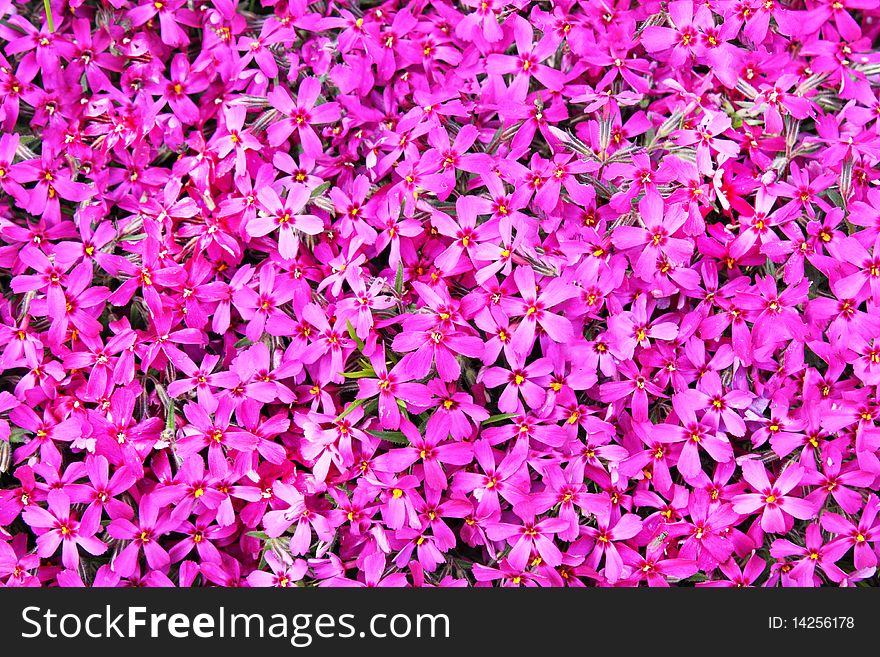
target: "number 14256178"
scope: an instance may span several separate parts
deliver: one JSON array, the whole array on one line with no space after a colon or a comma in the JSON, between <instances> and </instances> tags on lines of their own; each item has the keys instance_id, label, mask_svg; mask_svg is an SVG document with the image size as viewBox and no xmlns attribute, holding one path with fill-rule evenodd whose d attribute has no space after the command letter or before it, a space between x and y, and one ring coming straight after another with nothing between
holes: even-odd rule
<instances>
[{"instance_id":1,"label":"number 14256178","mask_svg":"<svg viewBox=\"0 0 880 657\"><path fill-rule=\"evenodd\" d=\"M854 629L855 625L854 617L848 616L802 616L785 618L777 616L772 616L768 618L768 627L771 629L825 629L829 630L838 629Z\"/></svg>"}]
</instances>

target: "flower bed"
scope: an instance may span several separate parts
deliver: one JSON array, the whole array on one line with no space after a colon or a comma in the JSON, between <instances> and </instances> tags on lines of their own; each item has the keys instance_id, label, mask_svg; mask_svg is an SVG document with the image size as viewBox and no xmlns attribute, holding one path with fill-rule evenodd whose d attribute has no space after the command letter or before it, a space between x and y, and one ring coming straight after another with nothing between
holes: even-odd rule
<instances>
[{"instance_id":1,"label":"flower bed","mask_svg":"<svg viewBox=\"0 0 880 657\"><path fill-rule=\"evenodd\" d=\"M213 0L0 2L0 581L11 586L799 586L876 584L880 466L880 314L880 54L880 0L541 2L491 0L372 2Z\"/></svg>"}]
</instances>

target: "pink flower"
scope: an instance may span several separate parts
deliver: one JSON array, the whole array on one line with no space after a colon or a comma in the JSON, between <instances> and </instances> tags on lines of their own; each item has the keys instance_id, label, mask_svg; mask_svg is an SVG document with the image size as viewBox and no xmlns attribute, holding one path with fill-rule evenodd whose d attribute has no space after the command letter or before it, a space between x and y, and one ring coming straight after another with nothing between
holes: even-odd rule
<instances>
[{"instance_id":1,"label":"pink flower","mask_svg":"<svg viewBox=\"0 0 880 657\"><path fill-rule=\"evenodd\" d=\"M374 466L396 472L403 472L415 463L420 463L423 470L425 482L428 489L442 490L448 487L447 477L441 464L460 465L470 464L473 457L473 444L462 442L445 442L420 435L417 428L410 422L404 421L401 426L402 431L408 440L410 446L392 450L374 459Z\"/></svg>"},{"instance_id":2,"label":"pink flower","mask_svg":"<svg viewBox=\"0 0 880 657\"><path fill-rule=\"evenodd\" d=\"M160 537L177 527L177 522L166 512L162 512L155 498L147 494L139 500L139 519L135 522L122 518L114 519L106 529L112 538L130 541L115 557L111 565L113 571L122 577L130 577L138 568L139 556L142 550L151 569L161 570L166 567L170 561L168 553L159 543Z\"/></svg>"},{"instance_id":3,"label":"pink flower","mask_svg":"<svg viewBox=\"0 0 880 657\"><path fill-rule=\"evenodd\" d=\"M693 246L689 241L672 237L688 217L679 207L670 208L664 213L662 198L655 195L647 195L639 202L639 208L645 228L630 226L621 226L613 233L612 240L615 247L624 250L636 247L642 247L633 263L633 271L645 280L651 280L656 272L658 256L662 254L672 264L686 264L693 251Z\"/></svg>"},{"instance_id":4,"label":"pink flower","mask_svg":"<svg viewBox=\"0 0 880 657\"><path fill-rule=\"evenodd\" d=\"M358 380L359 393L357 399L366 399L378 395L379 417L383 429L398 429L401 424L401 416L398 399L417 407L428 406L430 398L428 390L423 384L411 382L413 377L405 375L406 369L402 360L389 372L386 368L384 347L379 349L371 355L370 361L377 378L363 378Z\"/></svg>"},{"instance_id":5,"label":"pink flower","mask_svg":"<svg viewBox=\"0 0 880 657\"><path fill-rule=\"evenodd\" d=\"M487 528L487 535L491 540L500 541L505 540L513 547L506 558L511 567L517 569L524 569L531 560L533 554L538 555L548 566L556 566L562 563L562 554L556 546L550 539L550 535L554 534L564 529L568 523L559 518L545 518L537 521L533 515L526 513L522 524L504 523L498 523L490 524Z\"/></svg>"},{"instance_id":6,"label":"pink flower","mask_svg":"<svg viewBox=\"0 0 880 657\"><path fill-rule=\"evenodd\" d=\"M814 586L815 572L818 567L832 582L839 582L843 577L843 571L835 565L849 548L846 544L838 542L824 543L818 523L808 525L805 535L807 543L803 546L799 546L786 539L776 539L771 546L771 555L775 558L799 557L789 574L790 578L803 586Z\"/></svg>"},{"instance_id":7,"label":"pink flower","mask_svg":"<svg viewBox=\"0 0 880 657\"><path fill-rule=\"evenodd\" d=\"M310 197L308 190L303 185L294 185L289 188L288 194L284 200L270 187L261 188L257 194L261 210L247 225L247 233L254 237L262 237L278 229L278 248L282 257L289 260L296 258L298 252L300 239L297 231L314 236L323 230L323 222L316 216L300 213L305 207Z\"/></svg>"},{"instance_id":8,"label":"pink flower","mask_svg":"<svg viewBox=\"0 0 880 657\"><path fill-rule=\"evenodd\" d=\"M583 537L573 546L573 550L587 554L586 563L597 571L604 555L604 567L603 572L606 580L612 584L628 576L628 570L615 542L624 541L638 534L642 527L642 520L634 514L623 515L616 520L607 513L597 519L597 527L583 527Z\"/></svg>"},{"instance_id":9,"label":"pink flower","mask_svg":"<svg viewBox=\"0 0 880 657\"><path fill-rule=\"evenodd\" d=\"M80 562L78 547L93 555L103 554L107 549L107 545L94 536L100 528L100 509L90 509L79 519L71 513L69 496L59 490L52 490L48 495L48 511L38 506L31 506L23 511L22 517L29 526L42 530L37 539L37 553L40 558L47 558L54 554L60 545L62 549L62 561L66 568L77 569Z\"/></svg>"},{"instance_id":10,"label":"pink flower","mask_svg":"<svg viewBox=\"0 0 880 657\"><path fill-rule=\"evenodd\" d=\"M803 520L811 518L816 514L816 507L807 501L787 494L795 488L804 476L804 470L800 465L787 467L771 485L766 469L757 460L749 459L742 462L743 477L756 492L738 495L733 498L733 508L737 513L748 514L761 510L761 528L770 533L784 533L794 518Z\"/></svg>"},{"instance_id":11,"label":"pink flower","mask_svg":"<svg viewBox=\"0 0 880 657\"><path fill-rule=\"evenodd\" d=\"M318 157L322 151L321 142L313 127L334 122L340 118L339 104L332 102L316 104L321 91L321 84L316 77L307 77L301 83L298 90L296 101L292 99L289 93L284 87L276 86L267 95L269 103L287 117L269 126L267 134L271 145L276 146L286 141L296 129L305 154L311 157Z\"/></svg>"},{"instance_id":12,"label":"pink flower","mask_svg":"<svg viewBox=\"0 0 880 657\"><path fill-rule=\"evenodd\" d=\"M168 394L172 397L177 397L193 389L196 391L199 404L212 409L216 407L216 399L211 388L231 388L240 383L239 377L235 372L223 370L215 372L213 371L220 361L220 356L206 355L203 359L201 365L197 366L188 356L181 352L173 352L170 359L186 376L171 383L168 387Z\"/></svg>"},{"instance_id":13,"label":"pink flower","mask_svg":"<svg viewBox=\"0 0 880 657\"><path fill-rule=\"evenodd\" d=\"M500 367L494 367L483 370L480 374L480 381L490 388L506 385L498 400L498 408L504 413L515 413L522 412L523 406L519 398L521 395L527 406L533 409L540 407L544 402L546 395L545 391L532 380L544 376L552 372L552 363L547 359L539 359L526 365L523 358L516 357L508 370Z\"/></svg>"},{"instance_id":14,"label":"pink flower","mask_svg":"<svg viewBox=\"0 0 880 657\"><path fill-rule=\"evenodd\" d=\"M273 491L278 498L288 504L288 508L281 510L275 510L267 512L262 520L269 536L274 538L282 535L291 525L296 524L296 528L290 540L290 549L292 554L299 555L307 552L311 544L312 527L320 540L329 540L332 533L328 522L320 513L313 511L307 506L304 496L293 486L276 481L273 486Z\"/></svg>"},{"instance_id":15,"label":"pink flower","mask_svg":"<svg viewBox=\"0 0 880 657\"><path fill-rule=\"evenodd\" d=\"M562 316L550 312L551 308L577 295L577 290L560 279L551 280L540 292L535 280L534 271L528 267L518 267L514 273L514 278L522 300L511 300L502 307L512 315L522 317L512 338L511 345L516 353L524 356L529 353L533 344L536 326L540 326L553 341L564 342L572 338L574 332L570 322Z\"/></svg>"},{"instance_id":16,"label":"pink flower","mask_svg":"<svg viewBox=\"0 0 880 657\"><path fill-rule=\"evenodd\" d=\"M868 499L857 524L836 513L824 513L821 517L821 525L823 529L839 536L832 542L848 548L852 547L854 551L854 562L857 569L873 568L877 565L876 543L880 538L880 525L876 521L878 510L878 501L876 495L871 495ZM875 544L872 549L871 543Z\"/></svg>"}]
</instances>

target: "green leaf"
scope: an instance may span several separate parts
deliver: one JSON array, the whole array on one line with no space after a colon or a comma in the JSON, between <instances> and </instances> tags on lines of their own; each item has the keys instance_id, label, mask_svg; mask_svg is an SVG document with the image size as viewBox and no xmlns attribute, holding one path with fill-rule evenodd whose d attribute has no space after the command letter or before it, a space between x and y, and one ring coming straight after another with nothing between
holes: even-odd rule
<instances>
[{"instance_id":1,"label":"green leaf","mask_svg":"<svg viewBox=\"0 0 880 657\"><path fill-rule=\"evenodd\" d=\"M386 431L366 430L366 433L383 440L386 440L395 444L407 446L411 443L402 432L396 431Z\"/></svg>"},{"instance_id":2,"label":"green leaf","mask_svg":"<svg viewBox=\"0 0 880 657\"><path fill-rule=\"evenodd\" d=\"M365 345L363 341L358 336L354 327L351 323L350 320L346 320L347 329L350 337L356 344L359 351L363 352Z\"/></svg>"},{"instance_id":3,"label":"green leaf","mask_svg":"<svg viewBox=\"0 0 880 657\"><path fill-rule=\"evenodd\" d=\"M22 443L26 442L26 438L30 433L29 431L24 429L20 427L13 427L10 432L9 441L11 443Z\"/></svg>"},{"instance_id":4,"label":"green leaf","mask_svg":"<svg viewBox=\"0 0 880 657\"><path fill-rule=\"evenodd\" d=\"M403 262L399 262L395 279L394 288L398 296L402 296L403 292L403 285L404 281L403 277L404 273Z\"/></svg>"},{"instance_id":5,"label":"green leaf","mask_svg":"<svg viewBox=\"0 0 880 657\"><path fill-rule=\"evenodd\" d=\"M44 0L44 6L48 28L50 33L55 33L54 22L52 12L50 4L50 0Z\"/></svg>"},{"instance_id":6,"label":"green leaf","mask_svg":"<svg viewBox=\"0 0 880 657\"><path fill-rule=\"evenodd\" d=\"M515 413L505 413L491 416L481 423L484 425L494 424L502 422L505 420L513 418L519 415Z\"/></svg>"},{"instance_id":7,"label":"green leaf","mask_svg":"<svg viewBox=\"0 0 880 657\"><path fill-rule=\"evenodd\" d=\"M165 430L173 433L176 432L176 426L175 403L173 399L168 395L164 386L158 383L155 384L155 389L161 403L165 410Z\"/></svg>"},{"instance_id":8,"label":"green leaf","mask_svg":"<svg viewBox=\"0 0 880 657\"><path fill-rule=\"evenodd\" d=\"M174 402L172 400L166 411L166 416L165 429L172 432L176 432L176 418Z\"/></svg>"},{"instance_id":9,"label":"green leaf","mask_svg":"<svg viewBox=\"0 0 880 657\"><path fill-rule=\"evenodd\" d=\"M364 406L364 414L367 418L375 414L378 410L378 397L373 397L367 401L367 402Z\"/></svg>"},{"instance_id":10,"label":"green leaf","mask_svg":"<svg viewBox=\"0 0 880 657\"><path fill-rule=\"evenodd\" d=\"M827 191L827 195L834 205L840 208L845 208L846 204L843 198L838 191L829 189Z\"/></svg>"},{"instance_id":11,"label":"green leaf","mask_svg":"<svg viewBox=\"0 0 880 657\"><path fill-rule=\"evenodd\" d=\"M254 344L254 342L247 338L243 337L234 344L234 348L239 349L245 348L250 346Z\"/></svg>"},{"instance_id":12,"label":"green leaf","mask_svg":"<svg viewBox=\"0 0 880 657\"><path fill-rule=\"evenodd\" d=\"M357 399L349 404L335 419L334 422L338 422L363 404L365 403L366 399Z\"/></svg>"},{"instance_id":13,"label":"green leaf","mask_svg":"<svg viewBox=\"0 0 880 657\"><path fill-rule=\"evenodd\" d=\"M376 374L371 362L365 358L361 358L358 362L361 368L361 371L351 372L341 372L342 376L346 378L353 379L376 377Z\"/></svg>"},{"instance_id":14,"label":"green leaf","mask_svg":"<svg viewBox=\"0 0 880 657\"><path fill-rule=\"evenodd\" d=\"M311 194L311 198L322 195L326 190L330 188L331 182L327 181L319 185L312 190Z\"/></svg>"},{"instance_id":15,"label":"green leaf","mask_svg":"<svg viewBox=\"0 0 880 657\"><path fill-rule=\"evenodd\" d=\"M370 378L375 376L375 372L371 371L359 371L357 372L345 372L341 373L344 378L351 379Z\"/></svg>"},{"instance_id":16,"label":"green leaf","mask_svg":"<svg viewBox=\"0 0 880 657\"><path fill-rule=\"evenodd\" d=\"M252 531L247 533L247 536L253 537L262 540L267 540L270 538L265 532L257 531Z\"/></svg>"}]
</instances>

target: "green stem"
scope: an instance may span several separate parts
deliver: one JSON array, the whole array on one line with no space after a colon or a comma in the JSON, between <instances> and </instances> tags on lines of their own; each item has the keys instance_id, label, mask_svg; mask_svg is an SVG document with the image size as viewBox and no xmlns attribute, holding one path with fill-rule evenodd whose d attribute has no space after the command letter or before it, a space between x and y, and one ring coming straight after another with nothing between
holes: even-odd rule
<instances>
[{"instance_id":1,"label":"green stem","mask_svg":"<svg viewBox=\"0 0 880 657\"><path fill-rule=\"evenodd\" d=\"M44 0L44 5L49 32L53 33L55 32L53 17L50 4L50 0Z\"/></svg>"}]
</instances>

